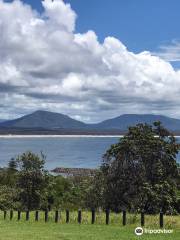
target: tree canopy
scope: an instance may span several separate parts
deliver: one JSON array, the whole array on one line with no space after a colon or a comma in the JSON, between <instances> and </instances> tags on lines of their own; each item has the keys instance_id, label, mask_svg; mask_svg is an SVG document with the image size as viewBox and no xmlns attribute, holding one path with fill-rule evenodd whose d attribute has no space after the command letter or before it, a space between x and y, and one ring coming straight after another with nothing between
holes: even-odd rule
<instances>
[{"instance_id":1,"label":"tree canopy","mask_svg":"<svg viewBox=\"0 0 180 240\"><path fill-rule=\"evenodd\" d=\"M178 177L178 169L176 161L176 157L179 150L179 146L174 136L166 129L162 126L160 122L155 122L153 126L146 124L139 124L133 127L130 127L128 132L118 143L111 146L104 156L102 168L106 181L105 198L106 206L115 210L119 210L125 208L132 210L135 209L140 209L150 213L160 212L160 210L167 211L174 211L174 207L177 205Z\"/></svg>"},{"instance_id":2,"label":"tree canopy","mask_svg":"<svg viewBox=\"0 0 180 240\"><path fill-rule=\"evenodd\" d=\"M16 163L18 171L17 186L19 188L20 192L20 201L22 204L22 206L27 206L25 207L29 210L37 209L41 207L42 207L43 197L45 196L45 192L48 185L48 175L46 171L44 170L45 156L42 154L39 156L31 152L26 152L21 155L16 159Z\"/></svg>"}]
</instances>

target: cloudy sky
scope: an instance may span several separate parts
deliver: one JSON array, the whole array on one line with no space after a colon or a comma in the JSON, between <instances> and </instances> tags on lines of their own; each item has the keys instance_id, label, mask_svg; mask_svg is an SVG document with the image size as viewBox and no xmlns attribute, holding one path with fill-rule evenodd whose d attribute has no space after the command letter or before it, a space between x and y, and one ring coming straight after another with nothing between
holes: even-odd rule
<instances>
[{"instance_id":1,"label":"cloudy sky","mask_svg":"<svg viewBox=\"0 0 180 240\"><path fill-rule=\"evenodd\" d=\"M87 122L96 122L127 113L146 113L161 114L173 117L180 118L180 35L178 23L180 22L180 5L179 0L166 0L151 1L141 0L137 1L131 0L113 0L102 1L88 0L84 1L70 0L44 0L8 1L0 0L0 119L15 118L39 109L53 111L67 114L72 117Z\"/></svg>"}]
</instances>

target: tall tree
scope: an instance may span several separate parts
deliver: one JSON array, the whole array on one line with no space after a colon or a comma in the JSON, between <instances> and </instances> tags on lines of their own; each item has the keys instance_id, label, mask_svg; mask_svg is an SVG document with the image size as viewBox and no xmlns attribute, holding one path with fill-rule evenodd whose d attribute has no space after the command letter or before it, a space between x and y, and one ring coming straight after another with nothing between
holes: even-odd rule
<instances>
[{"instance_id":1,"label":"tall tree","mask_svg":"<svg viewBox=\"0 0 180 240\"><path fill-rule=\"evenodd\" d=\"M166 129L162 126L160 122L155 122L153 126L146 124L139 124L133 127L130 127L128 132L118 143L111 146L104 156L102 170L106 179L106 185L105 198L107 207L118 210L124 208L135 209L139 208L151 213L157 212L161 209L164 211L172 211L176 205L177 199L177 187L178 169L176 161L176 157L179 147L174 136Z\"/></svg>"},{"instance_id":2,"label":"tall tree","mask_svg":"<svg viewBox=\"0 0 180 240\"><path fill-rule=\"evenodd\" d=\"M42 205L45 194L45 191L48 184L48 175L46 171L44 170L45 156L42 154L39 156L31 152L27 152L25 153L24 153L16 159L16 161L18 168L18 176L17 183L18 187L20 190L20 200L22 204L22 207L29 210L38 209Z\"/></svg>"}]
</instances>

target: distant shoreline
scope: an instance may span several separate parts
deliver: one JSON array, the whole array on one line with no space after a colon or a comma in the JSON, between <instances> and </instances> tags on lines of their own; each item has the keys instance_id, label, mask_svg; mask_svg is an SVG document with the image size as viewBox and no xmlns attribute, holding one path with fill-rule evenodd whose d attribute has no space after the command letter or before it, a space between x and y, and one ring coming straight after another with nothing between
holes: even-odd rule
<instances>
[{"instance_id":1,"label":"distant shoreline","mask_svg":"<svg viewBox=\"0 0 180 240\"><path fill-rule=\"evenodd\" d=\"M114 138L112 137L117 138L125 136L123 135L0 135L0 138L65 138L63 137L68 138L106 138L110 137L108 138Z\"/></svg>"},{"instance_id":2,"label":"distant shoreline","mask_svg":"<svg viewBox=\"0 0 180 240\"><path fill-rule=\"evenodd\" d=\"M0 138L121 138L125 136L123 135L66 135L68 134L64 135L14 135L8 134L10 135L0 135ZM180 135L175 136L173 137L180 138Z\"/></svg>"}]
</instances>

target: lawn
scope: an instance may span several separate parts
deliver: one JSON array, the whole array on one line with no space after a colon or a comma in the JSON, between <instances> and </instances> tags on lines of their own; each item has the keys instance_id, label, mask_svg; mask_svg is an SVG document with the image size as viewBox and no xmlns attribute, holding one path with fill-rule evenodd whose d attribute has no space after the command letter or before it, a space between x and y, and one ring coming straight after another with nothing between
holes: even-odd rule
<instances>
[{"instance_id":1,"label":"lawn","mask_svg":"<svg viewBox=\"0 0 180 240\"><path fill-rule=\"evenodd\" d=\"M111 222L107 227L104 223L104 216L105 215L101 214L101 221L99 216L97 216L97 223L93 225L90 224L90 213L84 211L83 216L83 221L81 225L76 222L76 213L71 214L70 222L69 224L65 224L64 213L61 215L61 219L59 223L54 223L54 217L52 212L49 217L49 221L45 224L43 217L43 213L41 213L39 222L34 222L34 213L30 213L30 221L25 221L25 214L22 215L22 219L19 221L17 221L17 217L15 213L11 222L8 215L6 220L3 220L3 216L1 212L0 221L0 240L43 240L47 239L52 240L95 240L128 240L139 239L148 240L152 239L163 240L180 240L180 217L177 216L173 217L165 217L165 229L173 229L174 232L171 234L145 234L141 236L137 237L134 233L135 227L140 225L139 222L139 216L133 218L133 215L128 215L127 224L126 226L122 226L121 220L121 216L113 214L111 216ZM157 229L159 228L158 223L158 216L146 216L146 228Z\"/></svg>"}]
</instances>

